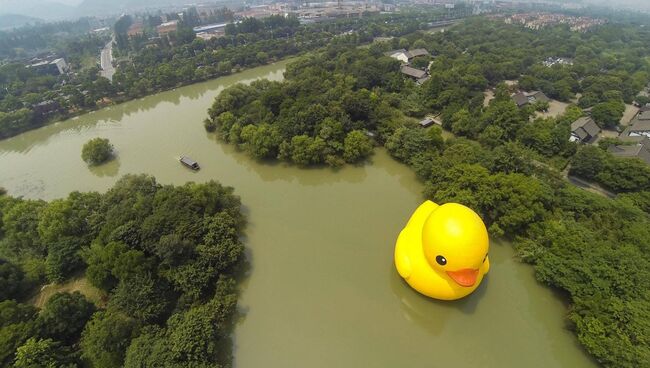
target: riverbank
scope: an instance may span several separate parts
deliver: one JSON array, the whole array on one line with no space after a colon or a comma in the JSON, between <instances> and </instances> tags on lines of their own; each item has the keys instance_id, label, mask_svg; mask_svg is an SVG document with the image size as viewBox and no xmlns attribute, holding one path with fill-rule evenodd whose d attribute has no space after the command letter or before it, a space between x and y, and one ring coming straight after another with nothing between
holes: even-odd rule
<instances>
[{"instance_id":1,"label":"riverbank","mask_svg":"<svg viewBox=\"0 0 650 368\"><path fill-rule=\"evenodd\" d=\"M124 103L160 93L174 90L177 88L203 83L229 76L238 74L247 70L257 68L282 62L287 62L297 57L301 56L305 52L301 52L278 60L271 60L267 63L247 68L242 68L234 69L228 74L219 75L208 79L182 82L172 87L153 91L143 96L129 97L124 94L120 96L115 96L109 100L91 108L78 109L72 112L68 112L64 114L54 114L51 119L46 120L43 124L31 126L29 129L10 135L0 137L0 141L37 129L53 124L73 119L80 116L98 111L105 108L119 105Z\"/></svg>"}]
</instances>

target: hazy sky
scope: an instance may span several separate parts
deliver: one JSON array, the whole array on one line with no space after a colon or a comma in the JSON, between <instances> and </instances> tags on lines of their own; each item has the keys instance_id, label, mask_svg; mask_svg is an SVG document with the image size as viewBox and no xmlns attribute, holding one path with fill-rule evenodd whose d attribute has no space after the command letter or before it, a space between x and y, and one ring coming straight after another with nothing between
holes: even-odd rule
<instances>
[{"instance_id":1,"label":"hazy sky","mask_svg":"<svg viewBox=\"0 0 650 368\"><path fill-rule=\"evenodd\" d=\"M41 2L51 2L60 3L73 6L80 4L83 0L44 0ZM0 0L0 7L3 5L12 5L16 3L23 2L20 0ZM33 2L37 3L40 1L35 1ZM109 1L111 0L106 0Z\"/></svg>"}]
</instances>

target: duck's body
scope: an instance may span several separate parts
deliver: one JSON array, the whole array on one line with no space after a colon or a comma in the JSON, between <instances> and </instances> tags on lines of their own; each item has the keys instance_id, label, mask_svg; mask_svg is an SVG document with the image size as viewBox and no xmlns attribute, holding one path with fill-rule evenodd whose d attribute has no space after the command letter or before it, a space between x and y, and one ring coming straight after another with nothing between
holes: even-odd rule
<instances>
[{"instance_id":1,"label":"duck's body","mask_svg":"<svg viewBox=\"0 0 650 368\"><path fill-rule=\"evenodd\" d=\"M490 267L487 253L489 246L487 231L481 219L471 209L458 204L450 203L440 206L430 201L426 201L418 207L397 239L394 257L398 272L412 288L425 295L436 299L453 300L467 296L477 288Z\"/></svg>"}]
</instances>

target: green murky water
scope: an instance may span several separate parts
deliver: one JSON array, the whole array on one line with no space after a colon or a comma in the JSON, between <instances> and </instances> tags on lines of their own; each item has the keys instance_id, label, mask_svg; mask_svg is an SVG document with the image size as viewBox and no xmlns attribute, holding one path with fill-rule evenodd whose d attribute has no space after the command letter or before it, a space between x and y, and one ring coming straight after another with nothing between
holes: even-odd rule
<instances>
[{"instance_id":1,"label":"green murky water","mask_svg":"<svg viewBox=\"0 0 650 368\"><path fill-rule=\"evenodd\" d=\"M336 172L324 169L305 170L281 165L259 164L204 131L201 123L212 100L224 87L240 81L249 82L257 78L281 79L286 61L201 84L186 87L116 106L0 141L0 182L12 195L48 199L62 197L72 190L107 190L122 174L143 172L156 176L160 182L177 184L213 179L235 187L245 206L249 222L246 241L252 268L243 288L240 306L243 314L234 334L235 367L588 367L595 366L565 326L566 306L549 290L536 283L530 267L514 261L510 245L493 242L491 251L492 271L474 295L460 301L444 303L421 297L400 280L391 263L395 237L421 199L421 185L408 168L394 161L381 149L374 156L372 165L345 168ZM119 152L116 161L91 170L79 158L82 144L96 136L109 138ZM183 168L176 159L185 154L200 162L202 170L196 173Z\"/></svg>"}]
</instances>

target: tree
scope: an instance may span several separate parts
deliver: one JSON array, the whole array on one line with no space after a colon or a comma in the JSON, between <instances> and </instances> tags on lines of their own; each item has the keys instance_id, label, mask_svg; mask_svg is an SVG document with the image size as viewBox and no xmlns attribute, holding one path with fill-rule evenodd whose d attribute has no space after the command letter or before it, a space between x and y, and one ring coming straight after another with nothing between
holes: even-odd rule
<instances>
[{"instance_id":1,"label":"tree","mask_svg":"<svg viewBox=\"0 0 650 368\"><path fill-rule=\"evenodd\" d=\"M187 362L224 363L220 359L223 355L225 344L226 332L236 308L236 297L233 280L220 279L218 283L215 295L207 304L198 307L194 307L185 312L173 315L168 321L169 329L169 344L171 352L175 359Z\"/></svg>"},{"instance_id":2,"label":"tree","mask_svg":"<svg viewBox=\"0 0 650 368\"><path fill-rule=\"evenodd\" d=\"M17 266L5 260L0 259L0 301L13 298L17 296L23 284L24 274L22 270Z\"/></svg>"},{"instance_id":3,"label":"tree","mask_svg":"<svg viewBox=\"0 0 650 368\"><path fill-rule=\"evenodd\" d=\"M79 244L79 240L73 237L69 237L58 240L55 242L50 244L45 264L46 268L46 275L49 281L54 282L62 282L83 266L83 262L79 252L81 248L81 244Z\"/></svg>"},{"instance_id":4,"label":"tree","mask_svg":"<svg viewBox=\"0 0 650 368\"><path fill-rule=\"evenodd\" d=\"M124 366L126 368L156 368L170 365L174 360L168 342L165 330L155 325L151 325L144 328L141 334L132 341L127 351Z\"/></svg>"},{"instance_id":5,"label":"tree","mask_svg":"<svg viewBox=\"0 0 650 368\"><path fill-rule=\"evenodd\" d=\"M258 126L254 125L248 125L243 128L240 135L240 139L245 145L247 151L254 157L259 159L270 158L275 158L278 153L278 149L281 142L281 137L277 128L266 124L262 124Z\"/></svg>"},{"instance_id":6,"label":"tree","mask_svg":"<svg viewBox=\"0 0 650 368\"><path fill-rule=\"evenodd\" d=\"M372 141L362 131L354 130L347 134L344 141L344 150L343 157L346 162L353 163L364 159L372 153L373 149Z\"/></svg>"},{"instance_id":7,"label":"tree","mask_svg":"<svg viewBox=\"0 0 650 368\"><path fill-rule=\"evenodd\" d=\"M0 328L6 327L15 324L32 321L37 315L38 311L34 306L19 303L13 300L0 301Z\"/></svg>"},{"instance_id":8,"label":"tree","mask_svg":"<svg viewBox=\"0 0 650 368\"><path fill-rule=\"evenodd\" d=\"M599 173L603 170L607 157L607 153L595 146L583 146L572 159L570 173L577 176L590 180L594 179L598 173Z\"/></svg>"},{"instance_id":9,"label":"tree","mask_svg":"<svg viewBox=\"0 0 650 368\"><path fill-rule=\"evenodd\" d=\"M620 101L611 100L607 102L599 103L593 106L591 114L594 120L602 126L610 128L617 126L619 122L623 115L625 108L624 104Z\"/></svg>"},{"instance_id":10,"label":"tree","mask_svg":"<svg viewBox=\"0 0 650 368\"><path fill-rule=\"evenodd\" d=\"M477 118L470 115L469 111L465 109L461 109L452 116L451 129L454 134L464 136L471 138L476 137L482 128L480 122Z\"/></svg>"},{"instance_id":11,"label":"tree","mask_svg":"<svg viewBox=\"0 0 650 368\"><path fill-rule=\"evenodd\" d=\"M75 291L74 293L57 293L50 298L45 305L43 310L38 319L42 325L44 336L57 339L68 344L75 342L80 336L81 332L89 319L95 311L95 306L90 302L79 292Z\"/></svg>"},{"instance_id":12,"label":"tree","mask_svg":"<svg viewBox=\"0 0 650 368\"><path fill-rule=\"evenodd\" d=\"M51 339L43 339L29 338L23 346L18 347L13 368L71 368L78 367L77 360L69 348L63 346L58 342Z\"/></svg>"},{"instance_id":13,"label":"tree","mask_svg":"<svg viewBox=\"0 0 650 368\"><path fill-rule=\"evenodd\" d=\"M132 276L149 272L151 268L151 264L144 253L138 250L129 249L125 244L117 242L112 242L104 246L95 244L86 252L84 257L88 266L86 273L88 280L95 286L106 291L111 291L118 283L122 279Z\"/></svg>"},{"instance_id":14,"label":"tree","mask_svg":"<svg viewBox=\"0 0 650 368\"><path fill-rule=\"evenodd\" d=\"M130 343L137 325L135 320L115 312L105 311L101 311L95 313L83 331L80 343L83 359L89 362L93 367L102 368L109 368L121 366L123 362L126 350Z\"/></svg>"},{"instance_id":15,"label":"tree","mask_svg":"<svg viewBox=\"0 0 650 368\"><path fill-rule=\"evenodd\" d=\"M2 220L5 239L0 244L6 254L18 259L22 259L33 256L40 257L44 256L47 252L46 247L42 242L38 234L38 218L41 211L44 207L45 203L41 201L19 201L14 205L5 210Z\"/></svg>"},{"instance_id":16,"label":"tree","mask_svg":"<svg viewBox=\"0 0 650 368\"><path fill-rule=\"evenodd\" d=\"M268 54L264 52L261 51L257 53L256 56L257 61L261 64L265 64L268 60Z\"/></svg>"},{"instance_id":17,"label":"tree","mask_svg":"<svg viewBox=\"0 0 650 368\"><path fill-rule=\"evenodd\" d=\"M109 160L113 155L113 147L110 143L108 139L100 138L95 138L90 140L83 146L82 151L82 159L87 163L91 165L99 165Z\"/></svg>"},{"instance_id":18,"label":"tree","mask_svg":"<svg viewBox=\"0 0 650 368\"><path fill-rule=\"evenodd\" d=\"M168 295L169 291L167 286L162 280L154 279L150 274L139 274L125 279L121 281L113 293L110 301L109 306L120 310L129 316L146 323L160 321L163 316L168 312L172 298Z\"/></svg>"},{"instance_id":19,"label":"tree","mask_svg":"<svg viewBox=\"0 0 650 368\"><path fill-rule=\"evenodd\" d=\"M9 366L13 360L17 348L23 344L31 337L38 333L38 327L35 321L37 310L31 306L21 304L11 300L0 302L0 363L4 366Z\"/></svg>"},{"instance_id":20,"label":"tree","mask_svg":"<svg viewBox=\"0 0 650 368\"><path fill-rule=\"evenodd\" d=\"M650 103L650 97L645 95L639 95L635 97L635 101L638 105L639 106L644 106Z\"/></svg>"},{"instance_id":21,"label":"tree","mask_svg":"<svg viewBox=\"0 0 650 368\"><path fill-rule=\"evenodd\" d=\"M413 158L418 155L430 153L438 153L444 144L441 134L440 128L432 127L429 131L419 128L414 128L400 127L386 141L385 146L392 156L403 162L410 163Z\"/></svg>"}]
</instances>

